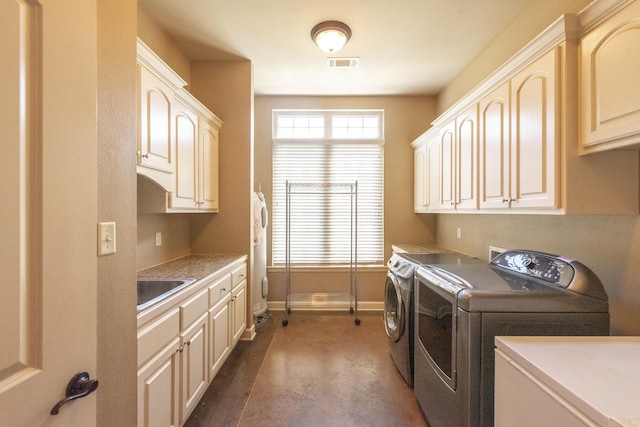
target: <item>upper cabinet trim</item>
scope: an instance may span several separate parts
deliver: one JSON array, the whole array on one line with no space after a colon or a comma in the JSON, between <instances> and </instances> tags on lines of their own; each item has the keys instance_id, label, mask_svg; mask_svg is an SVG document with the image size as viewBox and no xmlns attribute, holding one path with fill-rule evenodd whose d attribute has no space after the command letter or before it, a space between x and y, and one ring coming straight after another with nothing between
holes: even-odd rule
<instances>
[{"instance_id":1,"label":"upper cabinet trim","mask_svg":"<svg viewBox=\"0 0 640 427\"><path fill-rule=\"evenodd\" d=\"M457 102L432 122L433 126L440 127L454 118L470 105L478 101L486 94L494 90L517 73L555 47L568 40L576 40L578 35L578 27L579 21L577 15L565 14L559 18L537 37L519 51L505 63Z\"/></svg>"},{"instance_id":2,"label":"upper cabinet trim","mask_svg":"<svg viewBox=\"0 0 640 427\"><path fill-rule=\"evenodd\" d=\"M139 38L137 38L137 61L143 65L176 91L180 90L186 86L187 82L183 79Z\"/></svg>"}]
</instances>

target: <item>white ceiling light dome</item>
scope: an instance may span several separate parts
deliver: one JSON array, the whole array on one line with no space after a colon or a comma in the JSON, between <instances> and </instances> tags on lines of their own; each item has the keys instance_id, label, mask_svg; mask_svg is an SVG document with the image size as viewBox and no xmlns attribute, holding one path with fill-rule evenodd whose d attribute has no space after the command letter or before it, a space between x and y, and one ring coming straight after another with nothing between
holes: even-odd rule
<instances>
[{"instance_id":1,"label":"white ceiling light dome","mask_svg":"<svg viewBox=\"0 0 640 427\"><path fill-rule=\"evenodd\" d=\"M315 25L311 31L311 39L324 51L331 54L338 52L348 42L351 37L351 30L349 26L339 21L325 21Z\"/></svg>"}]
</instances>

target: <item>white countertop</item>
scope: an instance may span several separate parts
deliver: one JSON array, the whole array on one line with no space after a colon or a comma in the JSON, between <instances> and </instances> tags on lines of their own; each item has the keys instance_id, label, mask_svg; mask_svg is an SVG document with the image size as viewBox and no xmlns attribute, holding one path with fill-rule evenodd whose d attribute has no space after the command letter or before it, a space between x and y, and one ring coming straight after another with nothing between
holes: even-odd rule
<instances>
[{"instance_id":1,"label":"white countertop","mask_svg":"<svg viewBox=\"0 0 640 427\"><path fill-rule=\"evenodd\" d=\"M602 426L640 426L640 337L606 336L608 337L496 337L496 348L530 373L569 403Z\"/></svg>"}]
</instances>

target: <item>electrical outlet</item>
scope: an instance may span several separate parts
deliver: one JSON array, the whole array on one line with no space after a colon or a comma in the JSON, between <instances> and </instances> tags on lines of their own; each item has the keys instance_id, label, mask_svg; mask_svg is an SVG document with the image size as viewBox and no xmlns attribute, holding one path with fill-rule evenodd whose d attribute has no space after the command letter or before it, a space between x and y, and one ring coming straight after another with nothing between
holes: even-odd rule
<instances>
[{"instance_id":1,"label":"electrical outlet","mask_svg":"<svg viewBox=\"0 0 640 427\"><path fill-rule=\"evenodd\" d=\"M462 238L462 230L459 226L457 229L457 238L460 239Z\"/></svg>"},{"instance_id":2,"label":"electrical outlet","mask_svg":"<svg viewBox=\"0 0 640 427\"><path fill-rule=\"evenodd\" d=\"M155 245L157 246L161 246L162 244L162 233L160 232L156 232L155 237Z\"/></svg>"},{"instance_id":3,"label":"electrical outlet","mask_svg":"<svg viewBox=\"0 0 640 427\"><path fill-rule=\"evenodd\" d=\"M116 222L103 222L98 224L98 256L103 256L116 253Z\"/></svg>"}]
</instances>

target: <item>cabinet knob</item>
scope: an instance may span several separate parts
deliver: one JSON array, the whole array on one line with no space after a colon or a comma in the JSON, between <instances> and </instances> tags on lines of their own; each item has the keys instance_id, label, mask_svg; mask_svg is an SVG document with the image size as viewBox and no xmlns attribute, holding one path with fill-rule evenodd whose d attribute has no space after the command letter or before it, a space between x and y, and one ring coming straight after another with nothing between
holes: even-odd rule
<instances>
[{"instance_id":1,"label":"cabinet knob","mask_svg":"<svg viewBox=\"0 0 640 427\"><path fill-rule=\"evenodd\" d=\"M504 203L508 203L510 200L511 199L503 198L502 201Z\"/></svg>"},{"instance_id":2,"label":"cabinet knob","mask_svg":"<svg viewBox=\"0 0 640 427\"><path fill-rule=\"evenodd\" d=\"M191 342L191 340L188 340L186 343L186 345L190 346Z\"/></svg>"}]
</instances>

